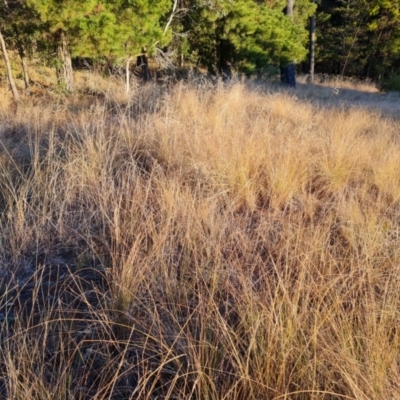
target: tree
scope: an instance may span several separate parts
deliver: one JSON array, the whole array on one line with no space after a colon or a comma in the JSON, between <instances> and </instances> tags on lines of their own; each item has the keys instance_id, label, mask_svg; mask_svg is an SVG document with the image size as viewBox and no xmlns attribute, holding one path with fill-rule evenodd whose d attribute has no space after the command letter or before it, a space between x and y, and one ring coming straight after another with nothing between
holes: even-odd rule
<instances>
[{"instance_id":1,"label":"tree","mask_svg":"<svg viewBox=\"0 0 400 400\"><path fill-rule=\"evenodd\" d=\"M21 62L25 87L25 93L30 94L30 83L28 69L28 59L34 47L33 45L38 38L37 34L39 31L40 22L37 15L34 10L27 6L26 0L0 0L0 24L3 35L7 37L7 43L12 50L17 50Z\"/></svg>"},{"instance_id":2,"label":"tree","mask_svg":"<svg viewBox=\"0 0 400 400\"><path fill-rule=\"evenodd\" d=\"M188 32L188 40L192 54L196 54L200 64L207 66L210 71L215 73L219 71L224 60L231 60L239 70L250 73L263 68L272 63L277 64L294 60L300 61L305 57L306 53L307 32L304 25L294 23L291 19L284 16L281 11L282 1L228 0L193 1L185 3L189 10L183 22L184 31ZM302 0L301 4L309 4L309 0ZM302 21L304 16L299 17Z\"/></svg>"},{"instance_id":3,"label":"tree","mask_svg":"<svg viewBox=\"0 0 400 400\"><path fill-rule=\"evenodd\" d=\"M317 52L317 64L320 70L330 73L368 78L378 79L400 66L400 1L376 0L343 0L339 2L332 0L323 0L319 8L318 19L320 20L319 27L319 48Z\"/></svg>"},{"instance_id":4,"label":"tree","mask_svg":"<svg viewBox=\"0 0 400 400\"><path fill-rule=\"evenodd\" d=\"M292 87L296 87L296 79L295 70L296 66L294 62L290 61L291 62L286 62L282 63L280 68L281 70L281 83L288 86ZM295 0L287 0L287 3L285 11L285 15L289 17L293 22L294 18L294 6Z\"/></svg>"},{"instance_id":5,"label":"tree","mask_svg":"<svg viewBox=\"0 0 400 400\"><path fill-rule=\"evenodd\" d=\"M129 91L129 72L131 60L146 48L150 54L155 51L156 46L166 43L170 40L170 31L168 22L163 20L174 4L169 0L105 0L101 3L96 0L70 0L66 1L54 0L26 0L26 4L30 10L37 14L40 21L40 29L46 41L57 55L56 68L59 83L68 91L74 91L74 82L71 57L105 58L112 62L118 62L123 59L125 64L127 79L127 91Z\"/></svg>"},{"instance_id":6,"label":"tree","mask_svg":"<svg viewBox=\"0 0 400 400\"><path fill-rule=\"evenodd\" d=\"M171 9L173 5L170 0L142 0L138 1L128 0L121 0L117 1L110 1L114 15L115 13L118 28L117 32L117 42L119 46L116 54L125 58L126 74L126 91L129 92L129 70L132 59L144 53L150 55L154 53L157 45L162 46L168 43L171 38L169 32L164 32L163 19Z\"/></svg>"},{"instance_id":7,"label":"tree","mask_svg":"<svg viewBox=\"0 0 400 400\"><path fill-rule=\"evenodd\" d=\"M315 23L316 19L314 14L310 19L310 34L309 41L310 39L309 52L309 82L312 83L314 82L315 64Z\"/></svg>"},{"instance_id":8,"label":"tree","mask_svg":"<svg viewBox=\"0 0 400 400\"><path fill-rule=\"evenodd\" d=\"M48 41L52 43L58 56L56 64L57 75L59 83L68 91L74 91L74 82L71 58L71 47L79 42L82 26L84 21L89 18L98 5L97 0L70 0L66 1L52 0L27 0L27 5L33 9L37 14L42 24L41 28L47 37Z\"/></svg>"},{"instance_id":9,"label":"tree","mask_svg":"<svg viewBox=\"0 0 400 400\"><path fill-rule=\"evenodd\" d=\"M31 33L32 24L34 19L32 15L26 7L24 7L24 2L21 0L1 0L0 5L0 19L2 23L2 28L6 33L11 43L16 47L21 61L25 86L25 93L30 94L30 86L28 69L27 64L27 59L25 49L27 41L27 38Z\"/></svg>"},{"instance_id":10,"label":"tree","mask_svg":"<svg viewBox=\"0 0 400 400\"><path fill-rule=\"evenodd\" d=\"M13 77L10 63L6 46L6 45L2 34L0 30L0 43L2 50L6 66L8 77L9 82L12 90L13 95L15 100L18 101L20 100L18 91L15 84Z\"/></svg>"},{"instance_id":11,"label":"tree","mask_svg":"<svg viewBox=\"0 0 400 400\"><path fill-rule=\"evenodd\" d=\"M162 21L174 7L170 0L106 0L103 4L89 14L86 19L80 21L79 27L80 31L80 45L73 47L73 53L80 56L93 57L105 57L114 62L124 60L126 75L126 92L130 91L130 66L133 59L143 53L154 53L157 45L163 46L171 40L168 22Z\"/></svg>"}]
</instances>

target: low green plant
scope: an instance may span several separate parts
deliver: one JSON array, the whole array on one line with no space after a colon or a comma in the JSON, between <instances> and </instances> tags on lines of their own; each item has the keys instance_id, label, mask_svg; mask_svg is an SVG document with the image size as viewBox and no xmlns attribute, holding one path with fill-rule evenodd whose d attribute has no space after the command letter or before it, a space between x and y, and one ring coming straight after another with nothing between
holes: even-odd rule
<instances>
[{"instance_id":1,"label":"low green plant","mask_svg":"<svg viewBox=\"0 0 400 400\"><path fill-rule=\"evenodd\" d=\"M398 73L391 73L387 78L383 79L380 85L381 89L385 91L400 91L400 74Z\"/></svg>"}]
</instances>

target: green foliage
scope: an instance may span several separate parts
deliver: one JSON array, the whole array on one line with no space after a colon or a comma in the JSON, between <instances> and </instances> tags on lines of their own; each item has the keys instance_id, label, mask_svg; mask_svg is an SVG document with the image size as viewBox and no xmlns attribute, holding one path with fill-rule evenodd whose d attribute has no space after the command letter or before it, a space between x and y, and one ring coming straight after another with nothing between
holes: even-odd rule
<instances>
[{"instance_id":1,"label":"green foliage","mask_svg":"<svg viewBox=\"0 0 400 400\"><path fill-rule=\"evenodd\" d=\"M400 74L398 73L391 73L388 77L388 78L382 80L380 86L381 89L385 91L399 91L400 93Z\"/></svg>"},{"instance_id":2,"label":"green foliage","mask_svg":"<svg viewBox=\"0 0 400 400\"><path fill-rule=\"evenodd\" d=\"M246 70L251 70L255 68L260 68L270 63L288 63L294 61L298 62L305 58L306 53L305 44L307 39L306 32L303 28L293 24L291 20L279 11L263 6L259 6L254 3L242 2L237 1L233 6L231 12L233 18L229 18L225 26L225 36L235 47L239 64L244 65Z\"/></svg>"},{"instance_id":3,"label":"green foliage","mask_svg":"<svg viewBox=\"0 0 400 400\"><path fill-rule=\"evenodd\" d=\"M285 1L270 1L264 2L249 0L217 0L213 1L190 2L188 15L183 23L188 34L191 51L199 55L199 60L201 64L208 66L209 70L215 72L223 59L233 61L238 69L249 72L261 69L272 63L276 64L302 61L306 54L306 46L308 38L305 23L309 16L314 12L315 6L309 0L299 0L299 4L295 11L295 22L284 15L282 11L285 5Z\"/></svg>"},{"instance_id":4,"label":"green foliage","mask_svg":"<svg viewBox=\"0 0 400 400\"><path fill-rule=\"evenodd\" d=\"M89 15L96 6L98 0L69 0L65 1L49 0L27 0L27 4L37 12L42 22L47 24L48 31L52 33L60 31L68 31L78 27L82 19Z\"/></svg>"},{"instance_id":5,"label":"green foliage","mask_svg":"<svg viewBox=\"0 0 400 400\"><path fill-rule=\"evenodd\" d=\"M399 66L400 54L400 1L374 0L370 1L364 0L344 0L337 2L330 0L322 1L317 21L319 31L317 53L317 67L324 72L370 78L379 79L392 69Z\"/></svg>"},{"instance_id":6,"label":"green foliage","mask_svg":"<svg viewBox=\"0 0 400 400\"><path fill-rule=\"evenodd\" d=\"M38 13L47 33L53 34L52 39L56 41L59 32L63 32L67 35L72 55L86 57L120 57L131 53L136 54L144 47L154 48L157 43L164 43L171 39L168 32L164 35L161 19L168 11L171 5L171 0L107 0L101 4L96 0L70 0L66 1L50 0L27 0L27 4Z\"/></svg>"},{"instance_id":7,"label":"green foliage","mask_svg":"<svg viewBox=\"0 0 400 400\"><path fill-rule=\"evenodd\" d=\"M18 0L6 0L8 1L0 0L0 29L7 39L7 43L13 47L17 47L17 41L19 45L24 47L25 52L27 52L33 47L32 45L33 41L37 41L41 39L39 34L40 28L40 20L34 10L28 7L25 3Z\"/></svg>"},{"instance_id":8,"label":"green foliage","mask_svg":"<svg viewBox=\"0 0 400 400\"><path fill-rule=\"evenodd\" d=\"M92 13L86 15L85 18L79 20L77 27L79 31L75 38L72 49L73 55L82 57L95 58L110 57L118 47L115 36L115 32L117 23L116 18L114 13L104 7L98 7L91 12Z\"/></svg>"},{"instance_id":9,"label":"green foliage","mask_svg":"<svg viewBox=\"0 0 400 400\"><path fill-rule=\"evenodd\" d=\"M316 68L319 72L371 78L381 82L382 87L391 86L396 79L392 72L400 69L400 0L295 0L293 20L283 14L288 0L178 0L174 9L175 0L39 0L0 0L0 27L10 49L26 55L36 52L35 57L50 65L60 65L61 61L54 57L55 51L63 41L72 57L84 57L113 64L132 59L146 48L150 55L158 48L170 45L171 54L182 55L189 64L204 67L214 73L219 72L224 62L232 63L236 69L249 73L260 72L271 66L303 61L306 57L308 41L307 23L318 2L317 29Z\"/></svg>"},{"instance_id":10,"label":"green foliage","mask_svg":"<svg viewBox=\"0 0 400 400\"><path fill-rule=\"evenodd\" d=\"M88 23L91 19L93 12L96 8L97 0L69 0L65 1L51 0L26 0L27 6L37 14L40 22L38 30L40 30L44 39L45 43L43 47L52 55L54 51L60 44L62 40L66 41L70 51L79 46L84 48L85 44L82 40L82 33L87 29L92 28ZM58 60L55 64L59 64Z\"/></svg>"},{"instance_id":11,"label":"green foliage","mask_svg":"<svg viewBox=\"0 0 400 400\"><path fill-rule=\"evenodd\" d=\"M171 39L170 30L164 33L163 18L171 8L171 0L107 0L106 5L107 9L114 15L115 23L112 28L114 35L113 51L118 55L138 55L143 47L147 48L149 53L153 53L157 45L166 45Z\"/></svg>"}]
</instances>

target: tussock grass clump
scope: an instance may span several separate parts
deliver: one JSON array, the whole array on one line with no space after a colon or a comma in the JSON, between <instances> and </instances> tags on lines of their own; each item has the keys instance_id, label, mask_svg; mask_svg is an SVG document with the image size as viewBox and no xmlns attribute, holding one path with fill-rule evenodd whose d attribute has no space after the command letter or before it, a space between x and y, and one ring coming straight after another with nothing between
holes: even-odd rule
<instances>
[{"instance_id":1,"label":"tussock grass clump","mask_svg":"<svg viewBox=\"0 0 400 400\"><path fill-rule=\"evenodd\" d=\"M150 85L137 89L133 98L118 102L116 98L68 99L50 104L33 99L16 109L4 102L0 120L0 250L2 266L0 313L0 391L3 397L17 399L130 399L396 399L400 394L399 272L400 171L398 124L387 117L361 108L325 107L298 99L294 94L237 83L229 87L216 85L211 90L180 83L169 89Z\"/></svg>"}]
</instances>

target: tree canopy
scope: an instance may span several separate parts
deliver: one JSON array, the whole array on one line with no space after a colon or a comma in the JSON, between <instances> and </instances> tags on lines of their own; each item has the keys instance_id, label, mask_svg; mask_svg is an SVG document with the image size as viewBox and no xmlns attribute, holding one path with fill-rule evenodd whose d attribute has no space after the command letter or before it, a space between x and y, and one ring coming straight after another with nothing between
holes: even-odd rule
<instances>
[{"instance_id":1,"label":"tree canopy","mask_svg":"<svg viewBox=\"0 0 400 400\"><path fill-rule=\"evenodd\" d=\"M315 8L310 1L300 2L301 6L308 3L308 7L300 7L296 24L282 13L285 2L280 1L226 0L216 0L212 1L186 1L187 12L182 21L183 30L187 35L189 45L186 51L197 57L200 65L205 65L212 71L217 71L222 59L228 59L233 62L239 70L251 72L274 63L279 64L282 60L288 61L300 61L305 58L307 40L306 21Z\"/></svg>"},{"instance_id":2,"label":"tree canopy","mask_svg":"<svg viewBox=\"0 0 400 400\"><path fill-rule=\"evenodd\" d=\"M23 61L28 56L34 55L52 62L57 69L60 83L70 90L74 90L71 58L84 57L95 63L100 60L109 64L124 64L128 75L130 61L145 49L149 55L168 46L169 54L174 54L176 63L186 60L188 65L207 68L211 73L220 73L224 64L232 65L235 69L249 74L280 65L305 62L309 38L307 28L309 18L315 14L317 5L313 0L296 0L292 17L285 15L286 0L58 0L0 0L0 28L8 48L17 52ZM316 71L378 79L396 70L400 65L400 0L322 0L318 3L317 20L317 46Z\"/></svg>"},{"instance_id":3,"label":"tree canopy","mask_svg":"<svg viewBox=\"0 0 400 400\"><path fill-rule=\"evenodd\" d=\"M319 30L317 52L317 66L322 72L378 79L394 71L400 67L400 1L378 0L323 0L318 12Z\"/></svg>"}]
</instances>

